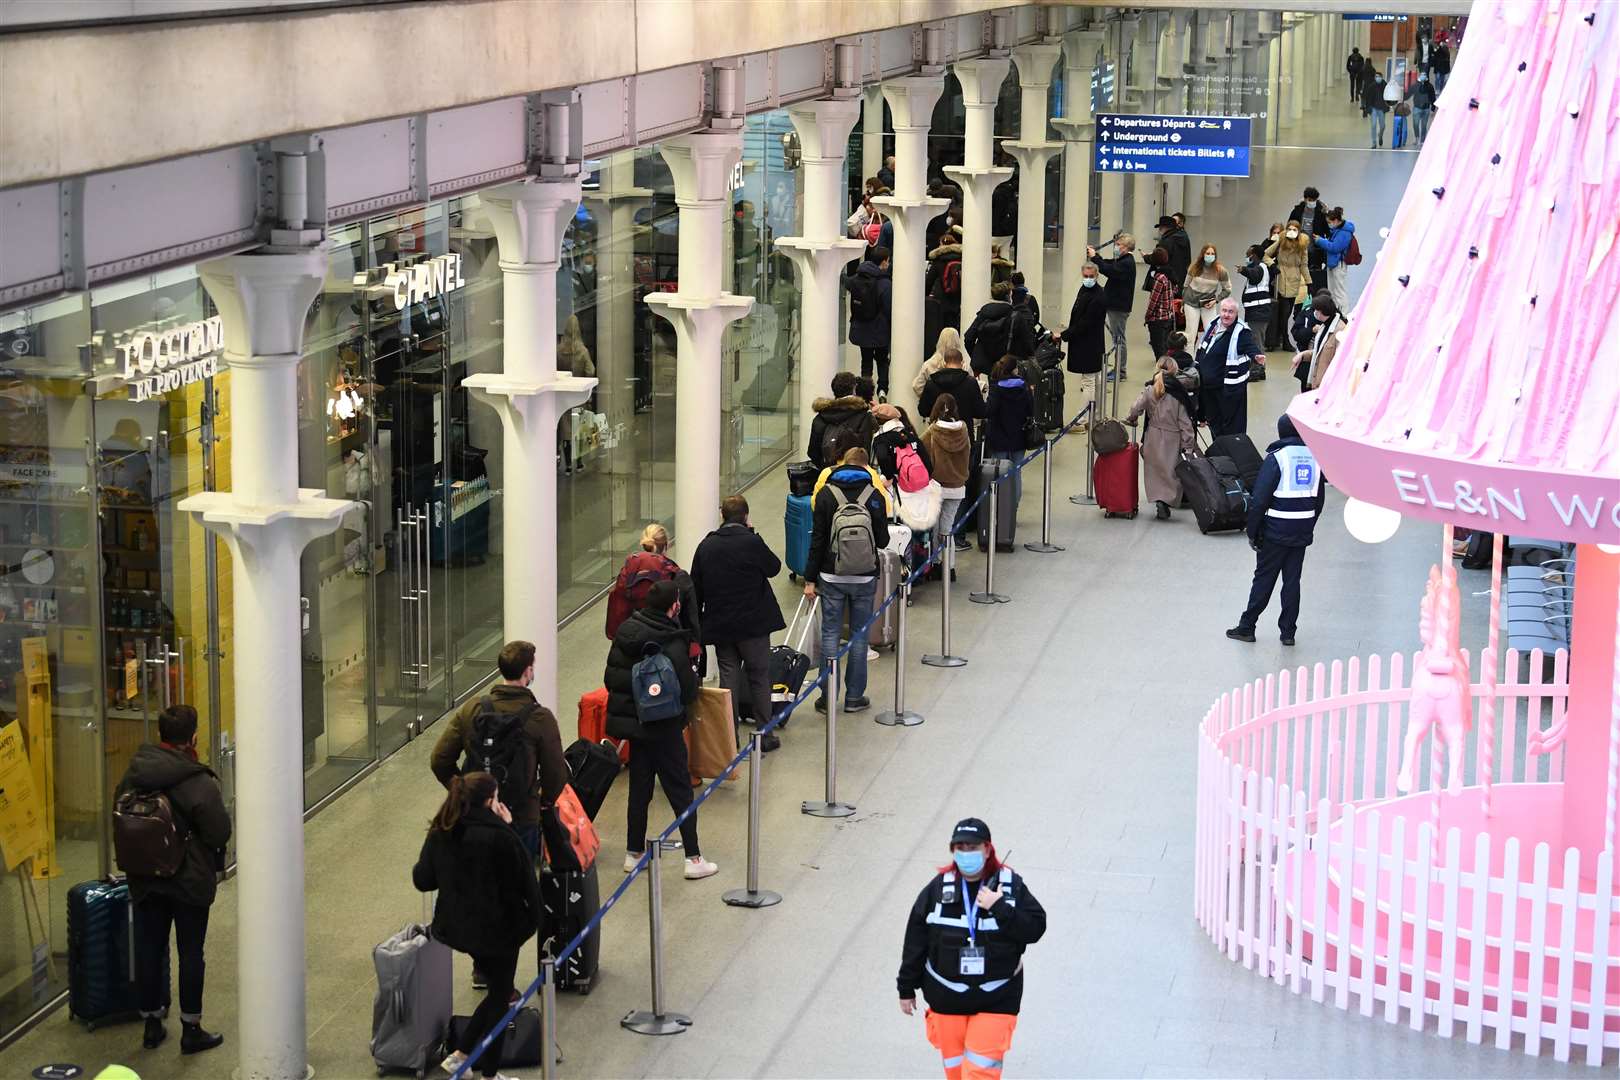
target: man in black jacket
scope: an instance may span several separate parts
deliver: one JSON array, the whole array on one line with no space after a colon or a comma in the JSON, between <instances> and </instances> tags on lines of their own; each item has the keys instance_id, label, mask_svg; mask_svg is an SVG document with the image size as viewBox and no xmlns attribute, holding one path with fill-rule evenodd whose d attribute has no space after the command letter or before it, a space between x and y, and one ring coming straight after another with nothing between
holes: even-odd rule
<instances>
[{"instance_id":1,"label":"man in black jacket","mask_svg":"<svg viewBox=\"0 0 1620 1080\"><path fill-rule=\"evenodd\" d=\"M861 712L870 706L865 694L867 678L868 623L873 613L879 554L888 544L889 501L883 485L870 466L866 450L856 447L847 450L814 497L812 536L805 572L805 596L821 599L821 654L824 660L837 655L846 609L851 632L850 646L844 662L845 676L843 712ZM871 551L860 554L860 566L850 562L856 545L836 543L833 535L834 517L845 503L866 509ZM817 711L826 712L826 690L815 706Z\"/></svg>"},{"instance_id":2,"label":"man in black jacket","mask_svg":"<svg viewBox=\"0 0 1620 1080\"><path fill-rule=\"evenodd\" d=\"M1107 311L1106 323L1110 338L1110 347L1115 359L1115 377L1125 377L1128 368L1126 336L1128 319L1132 306L1135 287L1135 241L1129 233L1119 233L1112 242L1117 253L1114 258L1103 258L1095 247L1087 246L1087 258L1099 269L1104 279L1104 300Z\"/></svg>"},{"instance_id":3,"label":"man in black jacket","mask_svg":"<svg viewBox=\"0 0 1620 1080\"><path fill-rule=\"evenodd\" d=\"M975 374L988 375L996 363L1010 351L1014 336L1015 310L1011 302L1012 284L1009 280L991 285L991 300L980 309L962 339L971 357L972 369Z\"/></svg>"},{"instance_id":4,"label":"man in black jacket","mask_svg":"<svg viewBox=\"0 0 1620 1080\"><path fill-rule=\"evenodd\" d=\"M1249 508L1248 535L1251 546L1258 554L1248 605L1236 626L1226 631L1227 638L1253 643L1258 619L1268 605L1279 573L1283 579L1279 625L1282 645L1294 646L1300 599L1300 581L1305 551L1314 539L1314 527L1325 506L1325 488L1318 463L1298 433L1290 417L1285 414L1277 420L1278 439L1268 447L1267 456L1255 480Z\"/></svg>"},{"instance_id":5,"label":"man in black jacket","mask_svg":"<svg viewBox=\"0 0 1620 1080\"><path fill-rule=\"evenodd\" d=\"M835 463L836 458L827 454L828 449L835 441L851 441L859 445L868 445L875 426L870 410L870 403L857 394L857 377L853 372L839 371L831 381L832 398L816 398L812 406L815 415L811 423L807 452L808 460L819 469Z\"/></svg>"},{"instance_id":6,"label":"man in black jacket","mask_svg":"<svg viewBox=\"0 0 1620 1080\"><path fill-rule=\"evenodd\" d=\"M1160 236L1158 246L1166 251L1164 269L1178 295L1185 281L1192 259L1190 239L1183 225L1172 215L1160 216L1157 226Z\"/></svg>"},{"instance_id":7,"label":"man in black jacket","mask_svg":"<svg viewBox=\"0 0 1620 1080\"><path fill-rule=\"evenodd\" d=\"M985 402L977 380L964 366L964 358L961 352L953 347L949 347L941 353L944 366L929 378L918 401L918 415L925 418L931 415L935 403L941 394L950 394L955 398L959 416L968 421L984 419L985 413Z\"/></svg>"},{"instance_id":8,"label":"man in black jacket","mask_svg":"<svg viewBox=\"0 0 1620 1080\"><path fill-rule=\"evenodd\" d=\"M693 802L686 745L682 733L687 724L687 714L649 726L640 723L632 687L632 668L647 656L648 645L663 653L675 670L683 703L689 706L698 696L699 686L689 653L689 633L679 622L681 603L679 589L671 580L653 583L642 607L619 626L607 659L603 680L608 693L606 728L610 737L631 740L625 872L633 871L645 848L647 817L655 777L662 786L674 814L681 815ZM719 868L701 856L695 812L683 821L680 829L686 860L684 875L689 881L712 876Z\"/></svg>"},{"instance_id":9,"label":"man in black jacket","mask_svg":"<svg viewBox=\"0 0 1620 1080\"><path fill-rule=\"evenodd\" d=\"M1358 47L1353 47L1347 59L1345 69L1348 76L1350 98L1351 102L1358 102L1367 65L1366 58L1362 55Z\"/></svg>"},{"instance_id":10,"label":"man in black jacket","mask_svg":"<svg viewBox=\"0 0 1620 1080\"><path fill-rule=\"evenodd\" d=\"M125 866L131 895L138 1006L145 1021L143 1046L154 1049L168 1036L163 1017L169 994L166 978L171 923L179 959L179 994L182 1025L181 1052L187 1055L216 1048L224 1038L201 1027L207 925L232 826L215 773L197 760L198 715L194 707L182 703L163 710L158 719L159 744L142 744L133 754L115 795L163 793L168 799L185 852L179 870L171 876L145 875Z\"/></svg>"},{"instance_id":11,"label":"man in black jacket","mask_svg":"<svg viewBox=\"0 0 1620 1080\"><path fill-rule=\"evenodd\" d=\"M1313 186L1307 186L1303 191L1301 200L1290 212L1286 220L1299 223L1303 232L1310 237L1326 237L1331 233L1327 221L1327 207L1321 200L1319 191ZM1312 295L1326 288L1326 267L1324 251L1312 241L1308 258Z\"/></svg>"},{"instance_id":12,"label":"man in black jacket","mask_svg":"<svg viewBox=\"0 0 1620 1080\"><path fill-rule=\"evenodd\" d=\"M770 635L786 625L769 580L781 572L782 562L752 528L747 500L739 494L725 498L720 505L722 525L700 542L693 556L691 575L703 615L703 644L715 647L720 684L732 694L734 721L740 723L745 702L756 723L762 726L771 718ZM762 749L768 753L781 745L775 733L766 733L762 740Z\"/></svg>"}]
</instances>

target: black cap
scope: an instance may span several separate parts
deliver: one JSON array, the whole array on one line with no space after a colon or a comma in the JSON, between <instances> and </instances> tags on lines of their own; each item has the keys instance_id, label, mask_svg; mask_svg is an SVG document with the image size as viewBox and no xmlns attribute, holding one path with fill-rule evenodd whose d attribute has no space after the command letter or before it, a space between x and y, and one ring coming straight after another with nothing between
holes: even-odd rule
<instances>
[{"instance_id":1,"label":"black cap","mask_svg":"<svg viewBox=\"0 0 1620 1080\"><path fill-rule=\"evenodd\" d=\"M1175 227L1177 224L1173 217L1166 215L1160 217L1156 227Z\"/></svg>"},{"instance_id":2,"label":"black cap","mask_svg":"<svg viewBox=\"0 0 1620 1080\"><path fill-rule=\"evenodd\" d=\"M954 827L951 839L951 844L962 843L990 843L991 835L988 825L980 819L974 818L967 818L958 822Z\"/></svg>"}]
</instances>

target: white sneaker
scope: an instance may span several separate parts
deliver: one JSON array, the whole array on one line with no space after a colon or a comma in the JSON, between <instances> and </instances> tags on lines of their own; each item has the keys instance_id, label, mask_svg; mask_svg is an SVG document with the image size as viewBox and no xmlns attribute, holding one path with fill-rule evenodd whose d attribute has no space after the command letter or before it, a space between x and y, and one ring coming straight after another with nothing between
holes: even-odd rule
<instances>
[{"instance_id":1,"label":"white sneaker","mask_svg":"<svg viewBox=\"0 0 1620 1080\"><path fill-rule=\"evenodd\" d=\"M454 1074L456 1070L460 1068L467 1058L466 1054L458 1050L451 1053L441 1061L440 1067L446 1074Z\"/></svg>"},{"instance_id":2,"label":"white sneaker","mask_svg":"<svg viewBox=\"0 0 1620 1080\"><path fill-rule=\"evenodd\" d=\"M627 853L624 860L623 867L623 872L626 874L632 873L636 868L642 857L642 853Z\"/></svg>"},{"instance_id":3,"label":"white sneaker","mask_svg":"<svg viewBox=\"0 0 1620 1080\"><path fill-rule=\"evenodd\" d=\"M697 880L709 877L717 873L719 868L715 863L708 861L701 856L686 859L684 867L684 877L688 880Z\"/></svg>"}]
</instances>

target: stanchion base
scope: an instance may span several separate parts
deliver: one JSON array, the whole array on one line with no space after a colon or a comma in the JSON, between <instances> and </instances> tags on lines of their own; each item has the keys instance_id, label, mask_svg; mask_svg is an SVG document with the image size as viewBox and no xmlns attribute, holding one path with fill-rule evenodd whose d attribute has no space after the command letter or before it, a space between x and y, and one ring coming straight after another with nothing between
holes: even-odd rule
<instances>
[{"instance_id":1,"label":"stanchion base","mask_svg":"<svg viewBox=\"0 0 1620 1080\"><path fill-rule=\"evenodd\" d=\"M886 710L873 717L876 723L885 726L902 726L909 727L921 725L924 721L924 717L920 714L909 710L898 713L892 710Z\"/></svg>"},{"instance_id":2,"label":"stanchion base","mask_svg":"<svg viewBox=\"0 0 1620 1080\"><path fill-rule=\"evenodd\" d=\"M1066 550L1063 546L1055 545L1045 541L1029 543L1024 545L1025 550L1038 553L1054 553Z\"/></svg>"},{"instance_id":3,"label":"stanchion base","mask_svg":"<svg viewBox=\"0 0 1620 1080\"><path fill-rule=\"evenodd\" d=\"M1085 495L1075 495L1069 497L1069 502L1074 505L1089 506L1097 505L1094 497Z\"/></svg>"},{"instance_id":4,"label":"stanchion base","mask_svg":"<svg viewBox=\"0 0 1620 1080\"><path fill-rule=\"evenodd\" d=\"M776 892L765 890L751 892L746 889L732 889L722 895L723 902L729 906L757 909L777 905L783 900L782 896Z\"/></svg>"},{"instance_id":5,"label":"stanchion base","mask_svg":"<svg viewBox=\"0 0 1620 1080\"><path fill-rule=\"evenodd\" d=\"M969 595L970 602L977 604L986 605L1006 603L1010 602L1010 598L1002 594L990 592L976 592Z\"/></svg>"},{"instance_id":6,"label":"stanchion base","mask_svg":"<svg viewBox=\"0 0 1620 1080\"><path fill-rule=\"evenodd\" d=\"M836 802L814 801L804 801L801 807L802 813L806 815L824 818L839 818L851 816L857 811L855 805Z\"/></svg>"},{"instance_id":7,"label":"stanchion base","mask_svg":"<svg viewBox=\"0 0 1620 1080\"><path fill-rule=\"evenodd\" d=\"M924 665L943 668L954 668L966 666L969 661L965 658L953 655L931 654L926 654L920 658L920 662Z\"/></svg>"},{"instance_id":8,"label":"stanchion base","mask_svg":"<svg viewBox=\"0 0 1620 1080\"><path fill-rule=\"evenodd\" d=\"M648 1011L638 1010L630 1013L621 1020L621 1026L639 1034L658 1036L682 1033L692 1025L692 1018L684 1014L668 1012L659 1014Z\"/></svg>"}]
</instances>

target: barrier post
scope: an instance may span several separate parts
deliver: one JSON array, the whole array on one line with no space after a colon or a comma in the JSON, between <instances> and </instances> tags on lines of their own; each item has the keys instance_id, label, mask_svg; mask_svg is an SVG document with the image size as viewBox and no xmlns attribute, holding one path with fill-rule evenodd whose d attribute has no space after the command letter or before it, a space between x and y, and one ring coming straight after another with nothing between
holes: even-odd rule
<instances>
[{"instance_id":1,"label":"barrier post","mask_svg":"<svg viewBox=\"0 0 1620 1080\"><path fill-rule=\"evenodd\" d=\"M907 710L905 702L907 611L910 601L912 584L909 574L903 580L900 596L895 653L895 703L893 709L879 713L874 719L876 723L886 726L916 726L924 723L924 717L919 713Z\"/></svg>"},{"instance_id":2,"label":"barrier post","mask_svg":"<svg viewBox=\"0 0 1620 1080\"><path fill-rule=\"evenodd\" d=\"M951 597L953 584L955 537L948 534L945 537L944 556L942 563L941 651L937 654L925 654L920 660L924 665L946 668L962 667L967 664L966 658L951 654Z\"/></svg>"},{"instance_id":3,"label":"barrier post","mask_svg":"<svg viewBox=\"0 0 1620 1080\"><path fill-rule=\"evenodd\" d=\"M650 1011L632 1011L621 1020L621 1027L645 1035L668 1035L684 1032L692 1023L691 1017L683 1014L665 1011L663 998L662 945L662 913L661 860L653 853L649 851L647 863L650 945L650 967L652 1007Z\"/></svg>"},{"instance_id":4,"label":"barrier post","mask_svg":"<svg viewBox=\"0 0 1620 1080\"><path fill-rule=\"evenodd\" d=\"M556 1066L558 1061L555 980L555 960L546 955L542 960L541 970L542 986L542 1055L541 1072L542 1080L556 1080Z\"/></svg>"},{"instance_id":5,"label":"barrier post","mask_svg":"<svg viewBox=\"0 0 1620 1080\"><path fill-rule=\"evenodd\" d=\"M759 890L759 842L761 807L762 744L763 734L757 730L752 734L749 758L749 785L746 888L729 890L721 898L726 905L755 909L772 906L781 902L782 896L776 892Z\"/></svg>"},{"instance_id":6,"label":"barrier post","mask_svg":"<svg viewBox=\"0 0 1620 1080\"><path fill-rule=\"evenodd\" d=\"M996 484L1001 483L1005 477L998 477L988 488L986 494L989 515L987 534L988 538L985 587L983 591L970 593L970 602L987 605L1009 602L1010 598L995 592L993 579L997 542Z\"/></svg>"},{"instance_id":7,"label":"barrier post","mask_svg":"<svg viewBox=\"0 0 1620 1080\"><path fill-rule=\"evenodd\" d=\"M1094 465L1096 454L1090 433L1102 415L1103 385L1100 373L1094 377L1094 390L1090 421L1087 430L1087 448L1086 487L1084 495L1075 495L1068 498L1071 503L1077 505L1096 505L1093 484Z\"/></svg>"},{"instance_id":8,"label":"barrier post","mask_svg":"<svg viewBox=\"0 0 1620 1080\"><path fill-rule=\"evenodd\" d=\"M1041 537L1040 542L1024 544L1026 550L1038 553L1052 553L1064 551L1064 547L1052 544L1050 539L1053 466L1053 453L1056 437L1054 433L1047 433L1043 466L1043 495Z\"/></svg>"},{"instance_id":9,"label":"barrier post","mask_svg":"<svg viewBox=\"0 0 1620 1080\"><path fill-rule=\"evenodd\" d=\"M836 655L827 659L827 680L823 689L826 702L826 756L825 801L803 801L801 809L805 815L827 818L838 818L850 816L856 812L856 806L838 802L836 795L836 731L841 691L838 659Z\"/></svg>"}]
</instances>

